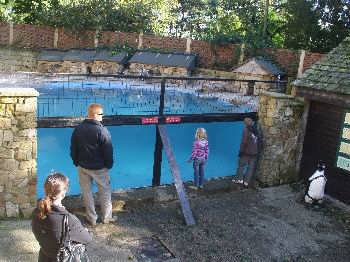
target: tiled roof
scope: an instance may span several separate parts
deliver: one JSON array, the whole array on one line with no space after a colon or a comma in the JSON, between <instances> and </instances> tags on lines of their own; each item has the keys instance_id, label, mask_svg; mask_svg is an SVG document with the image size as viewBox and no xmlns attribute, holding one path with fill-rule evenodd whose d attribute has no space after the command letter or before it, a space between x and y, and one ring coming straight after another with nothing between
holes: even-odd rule
<instances>
[{"instance_id":1,"label":"tiled roof","mask_svg":"<svg viewBox=\"0 0 350 262\"><path fill-rule=\"evenodd\" d=\"M63 56L63 60L66 61L88 62L94 61L93 60L93 59L96 53L96 50L92 49L91 50L87 49L86 50L76 49L71 49L66 52L67 53Z\"/></svg>"},{"instance_id":2,"label":"tiled roof","mask_svg":"<svg viewBox=\"0 0 350 262\"><path fill-rule=\"evenodd\" d=\"M121 52L117 54L112 54L112 52L107 50L83 49L60 50L56 49L47 49L41 51L38 56L37 61L48 61L52 62L69 61L89 62L96 61L105 61L116 62L121 64L125 63L128 57L125 52Z\"/></svg>"},{"instance_id":3,"label":"tiled roof","mask_svg":"<svg viewBox=\"0 0 350 262\"><path fill-rule=\"evenodd\" d=\"M282 76L285 76L285 72L284 72L275 65L272 61L260 58L253 58L246 63L239 67L232 72L243 73L257 74L261 74L266 75L264 74L272 75L277 77L279 74L282 78Z\"/></svg>"},{"instance_id":4,"label":"tiled roof","mask_svg":"<svg viewBox=\"0 0 350 262\"><path fill-rule=\"evenodd\" d=\"M95 61L106 61L115 62L123 64L125 63L128 57L127 53L123 52L121 52L117 54L112 54L112 52L107 50L100 50L96 52L96 54L93 59Z\"/></svg>"},{"instance_id":5,"label":"tiled roof","mask_svg":"<svg viewBox=\"0 0 350 262\"><path fill-rule=\"evenodd\" d=\"M42 61L47 61L54 62L63 61L63 56L65 55L66 51L60 50L50 49L46 49L48 50L42 50L39 54L37 58L37 60Z\"/></svg>"},{"instance_id":6,"label":"tiled roof","mask_svg":"<svg viewBox=\"0 0 350 262\"><path fill-rule=\"evenodd\" d=\"M294 83L295 86L309 88L324 91L328 91L343 94L350 95L350 37L347 37L339 46L335 48L329 53L319 61L312 65L310 69L306 70L301 78L297 79Z\"/></svg>"},{"instance_id":7,"label":"tiled roof","mask_svg":"<svg viewBox=\"0 0 350 262\"><path fill-rule=\"evenodd\" d=\"M146 64L159 65L175 67L183 67L189 69L194 69L195 65L196 57L195 55L188 54L166 53L149 52L145 51L138 51L140 52L136 52L134 56L129 60L129 63L137 63Z\"/></svg>"}]
</instances>

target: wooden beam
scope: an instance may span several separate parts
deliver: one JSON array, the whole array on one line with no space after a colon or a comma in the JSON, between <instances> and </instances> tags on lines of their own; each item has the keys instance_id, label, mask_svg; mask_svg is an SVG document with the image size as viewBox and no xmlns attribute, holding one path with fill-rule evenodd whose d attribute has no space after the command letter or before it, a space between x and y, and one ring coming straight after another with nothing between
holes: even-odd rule
<instances>
[{"instance_id":1,"label":"wooden beam","mask_svg":"<svg viewBox=\"0 0 350 262\"><path fill-rule=\"evenodd\" d=\"M317 101L338 106L346 107L349 108L350 106L350 95L338 94L338 93L320 90L308 88L298 87L296 87L296 96L303 97L309 100L313 101Z\"/></svg>"},{"instance_id":2,"label":"wooden beam","mask_svg":"<svg viewBox=\"0 0 350 262\"><path fill-rule=\"evenodd\" d=\"M250 113L218 114L214 113L208 114L175 114L177 115L170 114L161 116L157 115L112 115L104 116L103 120L103 124L106 126L131 125L142 125L142 118L149 117L158 117L159 119L158 124L171 124L194 123L224 122L229 122L242 121L245 117L249 117L256 121L257 117L257 112L248 112ZM42 117L38 118L37 123L37 128L53 128L74 127L80 124L84 119L83 117L66 117ZM177 123L166 123L166 117L170 116L177 116L181 118L181 122Z\"/></svg>"},{"instance_id":3,"label":"wooden beam","mask_svg":"<svg viewBox=\"0 0 350 262\"><path fill-rule=\"evenodd\" d=\"M159 125L157 129L159 131L165 150L166 154L169 164L171 172L173 176L175 187L177 191L179 198L183 214L187 225L194 225L195 223L191 209L186 194L182 179L180 173L178 165L175 159L175 157L166 131L166 127L161 125Z\"/></svg>"}]
</instances>

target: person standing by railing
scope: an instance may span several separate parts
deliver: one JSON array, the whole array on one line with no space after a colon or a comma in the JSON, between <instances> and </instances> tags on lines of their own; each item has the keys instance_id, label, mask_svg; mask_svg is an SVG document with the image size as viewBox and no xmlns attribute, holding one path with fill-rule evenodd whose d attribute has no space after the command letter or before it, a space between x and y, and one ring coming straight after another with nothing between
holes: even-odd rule
<instances>
[{"instance_id":1,"label":"person standing by railing","mask_svg":"<svg viewBox=\"0 0 350 262\"><path fill-rule=\"evenodd\" d=\"M208 144L208 140L206 130L203 128L198 128L196 131L195 136L195 140L193 143L191 156L188 162L192 162L193 160L194 176L194 185L195 189L199 189L198 188L202 189L203 188L204 178L204 166L208 159L209 149Z\"/></svg>"},{"instance_id":2,"label":"person standing by railing","mask_svg":"<svg viewBox=\"0 0 350 262\"><path fill-rule=\"evenodd\" d=\"M254 174L258 156L259 142L259 136L257 131L254 127L254 121L250 118L245 118L244 121L245 126L243 130L242 138L240 146L238 167L236 177L232 181L235 183L243 184L246 188L249 185ZM244 172L245 168L248 169Z\"/></svg>"},{"instance_id":3,"label":"person standing by railing","mask_svg":"<svg viewBox=\"0 0 350 262\"><path fill-rule=\"evenodd\" d=\"M107 171L113 167L113 149L110 132L102 125L103 111L103 107L99 104L90 104L88 108L88 117L78 126L74 129L71 139L71 157L75 166L77 166L78 170L79 180L86 212L86 216L88 223L92 226L96 226L97 216L95 209L94 200L91 188L92 184L92 181L95 181L98 187L98 193L102 216L101 219L103 223L116 222L112 216L111 190L110 185L110 177Z\"/></svg>"}]
</instances>

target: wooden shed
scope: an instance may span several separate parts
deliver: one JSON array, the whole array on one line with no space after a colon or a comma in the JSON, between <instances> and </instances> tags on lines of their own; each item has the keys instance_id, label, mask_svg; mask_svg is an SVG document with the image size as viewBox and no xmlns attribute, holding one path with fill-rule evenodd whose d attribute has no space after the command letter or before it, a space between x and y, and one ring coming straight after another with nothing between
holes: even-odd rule
<instances>
[{"instance_id":1,"label":"wooden shed","mask_svg":"<svg viewBox=\"0 0 350 262\"><path fill-rule=\"evenodd\" d=\"M129 61L129 73L136 74L147 74L169 76L190 76L195 67L196 63L196 56L192 54L178 53L165 53L142 51L140 51L135 53L133 57Z\"/></svg>"},{"instance_id":2,"label":"wooden shed","mask_svg":"<svg viewBox=\"0 0 350 262\"><path fill-rule=\"evenodd\" d=\"M47 49L40 52L37 59L38 63L38 71L46 73L76 73L113 74L120 73L124 68L128 56L124 51L116 54L109 50L81 49L60 50L54 49Z\"/></svg>"},{"instance_id":3,"label":"wooden shed","mask_svg":"<svg viewBox=\"0 0 350 262\"><path fill-rule=\"evenodd\" d=\"M302 77L294 82L296 95L300 97L304 97L306 104L305 114L307 120L306 124L302 156L300 167L300 176L306 179L315 171L317 161L322 160L326 162L326 175L328 179L326 189L326 193L350 205L350 37L348 37L337 47L306 71Z\"/></svg>"},{"instance_id":4,"label":"wooden shed","mask_svg":"<svg viewBox=\"0 0 350 262\"><path fill-rule=\"evenodd\" d=\"M63 50L52 49L48 49L46 50L42 50L39 54L37 58L37 64L38 62L37 68L38 72L47 73L60 73L64 72L63 67L63 56L67 53Z\"/></svg>"},{"instance_id":5,"label":"wooden shed","mask_svg":"<svg viewBox=\"0 0 350 262\"><path fill-rule=\"evenodd\" d=\"M93 58L93 62L91 70L93 74L112 74L121 73L128 58L128 57L127 53L123 52L122 52L115 54L113 53L109 50L99 50L98 52L97 50L95 57Z\"/></svg>"},{"instance_id":6,"label":"wooden shed","mask_svg":"<svg viewBox=\"0 0 350 262\"><path fill-rule=\"evenodd\" d=\"M93 59L96 53L96 50L92 49L71 49L67 51L63 57L63 69L65 73L85 74L90 73L93 63Z\"/></svg>"},{"instance_id":7,"label":"wooden shed","mask_svg":"<svg viewBox=\"0 0 350 262\"><path fill-rule=\"evenodd\" d=\"M244 64L233 70L236 79L243 80L249 80L272 81L277 81L278 79L282 80L286 75L280 68L271 61L266 59L260 58L253 58ZM265 83L256 83L254 87L254 94L257 95L263 90L266 90L270 88L279 88L275 84ZM243 82L237 82L234 87L235 91L237 90L246 95L248 91L248 84Z\"/></svg>"}]
</instances>

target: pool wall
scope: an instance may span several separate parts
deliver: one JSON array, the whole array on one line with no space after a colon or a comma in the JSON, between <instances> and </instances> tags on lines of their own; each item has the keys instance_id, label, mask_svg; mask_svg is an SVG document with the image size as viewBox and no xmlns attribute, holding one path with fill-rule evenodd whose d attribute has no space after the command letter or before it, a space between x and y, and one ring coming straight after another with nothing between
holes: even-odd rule
<instances>
[{"instance_id":1,"label":"pool wall","mask_svg":"<svg viewBox=\"0 0 350 262\"><path fill-rule=\"evenodd\" d=\"M0 88L0 217L29 217L36 203L36 183L37 175L36 171L37 151L36 114L38 93L35 89L27 88Z\"/></svg>"},{"instance_id":2,"label":"pool wall","mask_svg":"<svg viewBox=\"0 0 350 262\"><path fill-rule=\"evenodd\" d=\"M37 175L36 171L37 157L36 111L37 103L37 93L34 89L0 88L0 217L29 217L35 205L37 196ZM262 132L263 144L259 165L257 171L258 180L267 186L288 183L298 178L296 168L300 159L303 131L300 127L303 111L303 103L297 101L291 96L270 92L261 93L258 116ZM225 145L225 143L214 141L239 135L239 130L237 133L229 131L228 134L218 134L219 138L215 137L212 127L202 125L208 129L210 146L213 148L206 169L208 177L213 174L214 176L229 175L235 170L235 161L234 157L238 152L234 144L228 144L227 149L219 149L224 153L220 154L215 153L215 145ZM117 169L124 166L123 161L148 161L152 159L147 159L149 152L140 155L140 148L146 143L152 143L152 136L155 126L147 126L148 130L139 130L143 135L149 133L150 135L142 136L142 140L147 137L150 141L139 141L137 133L133 135L134 141L125 144L129 147L133 145L136 149L130 150L130 154L125 154L121 141L117 140L123 138L123 132L129 131L122 128L115 132L111 130L116 142L116 173L112 177L116 179L116 183L120 183L124 173ZM195 126L188 124L188 129L175 130L182 125L169 126L169 132L176 158L182 166L181 162L190 151ZM191 179L192 171L190 165L185 165L179 169L185 178ZM222 172L221 161L226 158L227 163L233 161L227 165L227 171ZM54 168L61 168L61 161L57 159ZM167 170L167 163L164 156L162 169ZM168 183L167 176L163 175L161 183ZM136 180L143 183L142 178L137 176ZM217 130L230 130L226 126ZM74 175L74 166L71 172L67 172ZM215 155L219 156L219 160L215 160ZM69 137L68 128L65 135ZM46 157L44 151L41 158ZM239 144L239 139L234 140ZM58 156L58 151L54 152Z\"/></svg>"}]
</instances>

